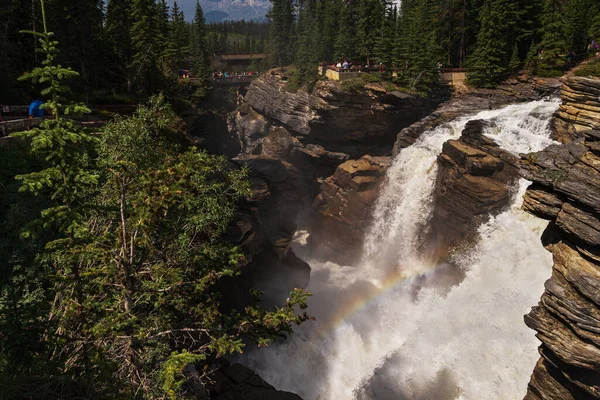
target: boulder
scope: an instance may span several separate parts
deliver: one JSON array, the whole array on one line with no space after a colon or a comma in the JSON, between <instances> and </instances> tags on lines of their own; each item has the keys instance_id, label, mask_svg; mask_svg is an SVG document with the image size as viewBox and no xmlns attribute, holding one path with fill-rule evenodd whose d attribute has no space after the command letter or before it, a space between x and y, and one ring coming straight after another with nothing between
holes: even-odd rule
<instances>
[{"instance_id":1,"label":"boulder","mask_svg":"<svg viewBox=\"0 0 600 400\"><path fill-rule=\"evenodd\" d=\"M183 372L189 377L183 385L183 398L190 399L209 400L302 400L300 396L289 392L276 390L273 386L269 384L252 370L238 363L230 364L225 361L223 366L216 370L211 372L201 380L198 372L193 365L189 365Z\"/></svg>"}]
</instances>

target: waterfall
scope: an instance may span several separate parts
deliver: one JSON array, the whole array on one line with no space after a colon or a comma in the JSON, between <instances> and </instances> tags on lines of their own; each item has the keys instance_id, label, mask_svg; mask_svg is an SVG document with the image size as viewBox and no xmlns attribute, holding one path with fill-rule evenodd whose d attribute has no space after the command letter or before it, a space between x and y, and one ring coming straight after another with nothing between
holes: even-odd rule
<instances>
[{"instance_id":1,"label":"waterfall","mask_svg":"<svg viewBox=\"0 0 600 400\"><path fill-rule=\"evenodd\" d=\"M445 281L439 278L442 266L433 264L419 255L420 233L429 225L431 217L431 201L437 173L436 159L445 141L458 138L467 122L476 118L495 122L485 133L505 149L514 153L538 151L550 144L548 122L559 103L555 101L537 101L483 112L473 116L460 118L423 134L416 143L399 154L387 173L387 179L375 208L372 225L367 229L363 257L359 267L347 267L329 263L310 263L313 268L309 290L314 293L309 310L317 318L317 322L304 324L287 342L247 354L241 360L278 388L298 393L306 400L371 399L451 400L456 399L516 399L524 397L528 380L537 359L538 342L523 322L523 315L536 303L551 272L551 255L541 246L540 237L546 224L519 210L528 181L521 180L515 190L514 201L510 208L481 226L477 246L454 255L453 263L459 266L462 279Z\"/></svg>"}]
</instances>

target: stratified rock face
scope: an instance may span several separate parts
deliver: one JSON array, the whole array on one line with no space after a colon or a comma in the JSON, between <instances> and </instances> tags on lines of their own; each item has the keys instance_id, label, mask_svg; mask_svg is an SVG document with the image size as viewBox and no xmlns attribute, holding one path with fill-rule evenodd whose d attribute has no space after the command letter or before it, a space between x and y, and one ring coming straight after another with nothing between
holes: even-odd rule
<instances>
[{"instance_id":1,"label":"stratified rock face","mask_svg":"<svg viewBox=\"0 0 600 400\"><path fill-rule=\"evenodd\" d=\"M495 109L512 103L536 100L557 92L560 87L560 82L555 79L534 79L530 81L522 81L515 79L504 83L496 89L477 89L455 97L443 103L433 112L425 118L410 126L401 130L398 134L394 146L393 153L394 157L404 148L411 146L425 132L450 121L458 117L489 109Z\"/></svg>"},{"instance_id":2,"label":"stratified rock face","mask_svg":"<svg viewBox=\"0 0 600 400\"><path fill-rule=\"evenodd\" d=\"M253 82L249 88L245 97L246 103L261 115L286 128L295 135L301 137L303 142L318 144L332 151L342 152L359 157L377 147L390 148L398 131L425 116L439 102L429 99L424 99L395 91L389 92L376 85L369 86L363 93L347 93L343 91L339 82L331 81L319 81L311 94L304 91L290 92L285 89L287 84L285 74L279 70L274 70L269 73L264 74Z\"/></svg>"},{"instance_id":3,"label":"stratified rock face","mask_svg":"<svg viewBox=\"0 0 600 400\"><path fill-rule=\"evenodd\" d=\"M501 148L491 139L484 136L484 130L490 125L484 121L476 120L468 122L459 140L450 140L444 144L442 153L438 157L438 174L434 193L432 225L426 242L431 244L429 251L443 255L447 249L475 238L477 228L492 215L497 214L510 204L512 183L519 177L518 172L519 159Z\"/></svg>"},{"instance_id":4,"label":"stratified rock face","mask_svg":"<svg viewBox=\"0 0 600 400\"><path fill-rule=\"evenodd\" d=\"M600 131L581 131L583 138L566 145L554 145L541 152L528 155L522 160L522 173L524 177L534 182L526 193L523 208L538 216L552 221L543 237L544 244L554 255L553 276L545 283L546 290L539 304L525 318L526 324L538 332L537 336L543 344L539 348L541 356L530 381L527 400L563 400L600 399L600 150ZM600 81L595 81L596 86L600 88Z\"/></svg>"},{"instance_id":5,"label":"stratified rock face","mask_svg":"<svg viewBox=\"0 0 600 400\"><path fill-rule=\"evenodd\" d=\"M319 216L311 230L310 243L314 258L333 261L345 265L351 265L359 261L366 229L370 224L372 207L379 194L379 190L391 161L389 157L372 157L367 155L358 160L349 160L339 166L333 175L324 180L321 186L321 192L316 198L312 207L319 212Z\"/></svg>"},{"instance_id":6,"label":"stratified rock face","mask_svg":"<svg viewBox=\"0 0 600 400\"><path fill-rule=\"evenodd\" d=\"M600 80L591 78L581 77L572 77L565 81L561 92L562 104L556 113L553 125L554 139L564 143L568 143L581 136L580 132L591 129L600 129Z\"/></svg>"}]
</instances>

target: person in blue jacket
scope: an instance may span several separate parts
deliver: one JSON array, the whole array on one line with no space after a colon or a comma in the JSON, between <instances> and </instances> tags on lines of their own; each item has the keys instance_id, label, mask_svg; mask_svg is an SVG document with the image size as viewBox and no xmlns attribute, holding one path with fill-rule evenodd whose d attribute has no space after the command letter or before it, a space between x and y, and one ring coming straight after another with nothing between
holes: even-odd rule
<instances>
[{"instance_id":1,"label":"person in blue jacket","mask_svg":"<svg viewBox=\"0 0 600 400\"><path fill-rule=\"evenodd\" d=\"M29 118L43 118L44 116L44 110L40 107L44 104L40 99L36 99L30 104L29 109Z\"/></svg>"}]
</instances>

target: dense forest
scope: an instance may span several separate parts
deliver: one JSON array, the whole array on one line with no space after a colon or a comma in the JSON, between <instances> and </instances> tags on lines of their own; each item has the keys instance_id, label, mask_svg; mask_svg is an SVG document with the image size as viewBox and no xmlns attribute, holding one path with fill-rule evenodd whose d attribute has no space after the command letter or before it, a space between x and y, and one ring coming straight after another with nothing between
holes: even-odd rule
<instances>
[{"instance_id":1,"label":"dense forest","mask_svg":"<svg viewBox=\"0 0 600 400\"><path fill-rule=\"evenodd\" d=\"M468 68L470 82L475 85L491 87L526 66L531 73L545 76L560 75L570 52L580 56L596 50L591 41L600 41L600 3L595 0L403 0L399 8L390 0L300 0L293 2L286 0L273 0L270 37L271 63L277 65L296 64L305 83L314 80L314 66L323 61L331 62L344 61L380 63L397 72L397 81L405 87L427 89L438 81L438 66Z\"/></svg>"},{"instance_id":2,"label":"dense forest","mask_svg":"<svg viewBox=\"0 0 600 400\"><path fill-rule=\"evenodd\" d=\"M250 66L252 70L295 64L298 68L298 79L306 84L315 81L315 67L321 62L383 63L403 87L426 90L437 84L438 66L468 68L471 84L490 87L525 68L534 74L545 76L559 75L566 65L571 50L579 60L597 49L591 43L600 40L600 4L593 0L404 0L399 7L389 0L273 0L268 22L232 21L206 24L200 6L189 24L176 2L170 8L164 0L111 0L107 2L90 0L73 3L65 0L47 0L48 28L61 44L59 62L81 72L73 84L75 93L88 102L110 94L140 95L145 96L162 91L172 98L177 96L177 74L184 67L201 80L199 97L206 93L211 68L207 57L219 53L270 53L268 63ZM40 31L39 1L9 0L0 4L0 18L3 27L0 42L0 89L4 102L24 102L32 88L16 80L22 72L31 70L38 60L36 40L18 32L25 30Z\"/></svg>"},{"instance_id":3,"label":"dense forest","mask_svg":"<svg viewBox=\"0 0 600 400\"><path fill-rule=\"evenodd\" d=\"M123 101L124 97L105 97L109 94L124 95L135 100L162 91L171 98L178 96L178 76L181 69L191 70L192 75L200 79L200 95L204 95L210 73L209 56L218 53L230 53L261 52L265 50L268 33L268 24L249 21L230 21L206 25L202 9L198 3L192 23L186 22L186 18L176 2L170 8L165 0L109 0L104 7L104 0L69 1L65 0L46 0L46 11L48 30L61 45L58 62L80 72L80 76L72 82L74 93L88 103ZM0 4L0 23L2 34L0 38L0 102L11 104L28 102L37 89L30 85L18 82L17 77L40 62L37 39L19 32L25 30L39 32L42 28L39 0L8 0Z\"/></svg>"}]
</instances>

